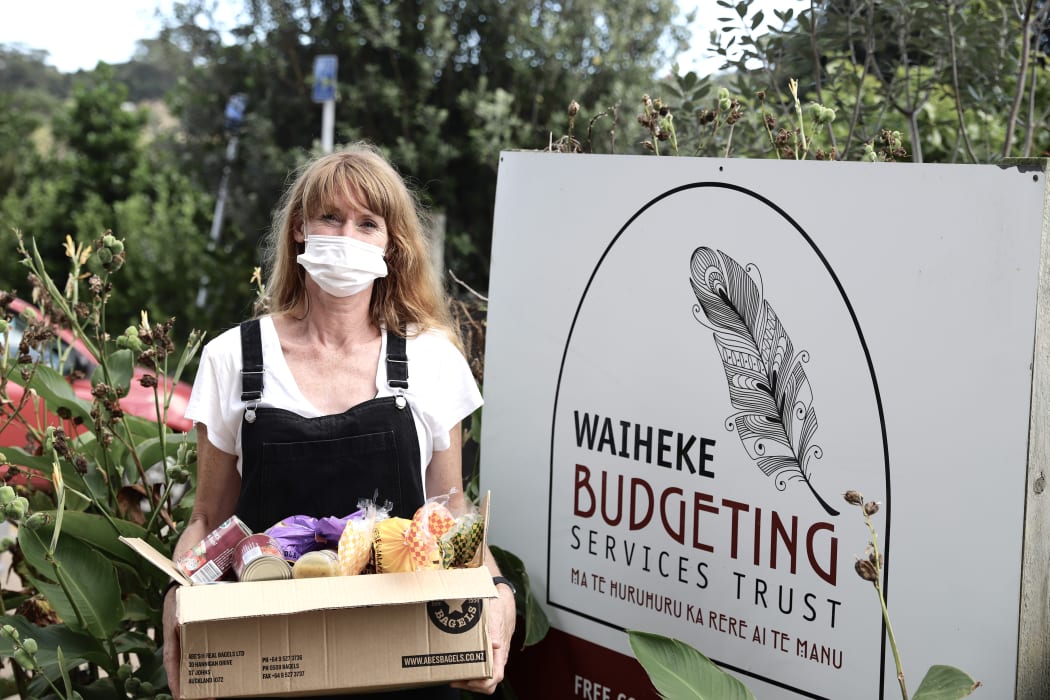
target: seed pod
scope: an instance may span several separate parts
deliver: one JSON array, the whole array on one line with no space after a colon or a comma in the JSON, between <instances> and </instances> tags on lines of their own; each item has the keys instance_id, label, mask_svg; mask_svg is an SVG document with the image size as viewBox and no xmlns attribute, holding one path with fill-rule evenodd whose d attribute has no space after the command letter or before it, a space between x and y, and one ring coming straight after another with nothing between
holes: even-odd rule
<instances>
[{"instance_id":1,"label":"seed pod","mask_svg":"<svg viewBox=\"0 0 1050 700\"><path fill-rule=\"evenodd\" d=\"M847 503L854 505L861 505L863 502L863 496L858 492L854 490L849 490L844 494L844 498Z\"/></svg>"},{"instance_id":2,"label":"seed pod","mask_svg":"<svg viewBox=\"0 0 1050 700\"><path fill-rule=\"evenodd\" d=\"M52 518L48 513L42 512L35 512L27 518L23 524L28 530L37 530L50 524Z\"/></svg>"},{"instance_id":3,"label":"seed pod","mask_svg":"<svg viewBox=\"0 0 1050 700\"><path fill-rule=\"evenodd\" d=\"M865 515L870 516L876 514L879 510L880 504L874 500L869 502L865 503L863 508Z\"/></svg>"},{"instance_id":4,"label":"seed pod","mask_svg":"<svg viewBox=\"0 0 1050 700\"><path fill-rule=\"evenodd\" d=\"M23 649L29 654L35 654L38 650L38 645L34 638L26 638L22 643Z\"/></svg>"},{"instance_id":5,"label":"seed pod","mask_svg":"<svg viewBox=\"0 0 1050 700\"><path fill-rule=\"evenodd\" d=\"M863 579L868 581L875 582L878 580L878 575L874 566L867 559L858 559L855 564L855 569L858 575Z\"/></svg>"},{"instance_id":6,"label":"seed pod","mask_svg":"<svg viewBox=\"0 0 1050 700\"><path fill-rule=\"evenodd\" d=\"M14 501L17 495L13 487L9 485L0 486L0 504L5 505Z\"/></svg>"}]
</instances>

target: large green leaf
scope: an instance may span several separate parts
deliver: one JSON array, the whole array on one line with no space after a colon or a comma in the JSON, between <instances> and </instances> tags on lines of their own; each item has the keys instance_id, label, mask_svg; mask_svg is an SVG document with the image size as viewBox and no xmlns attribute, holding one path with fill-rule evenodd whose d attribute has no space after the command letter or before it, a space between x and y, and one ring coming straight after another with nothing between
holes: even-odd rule
<instances>
[{"instance_id":1,"label":"large green leaf","mask_svg":"<svg viewBox=\"0 0 1050 700\"><path fill-rule=\"evenodd\" d=\"M87 422L90 418L91 403L77 397L68 381L59 372L45 365L38 365L30 381L27 386L35 390L45 401L51 411L55 412L59 408L65 408L69 410L73 417L78 417Z\"/></svg>"},{"instance_id":2,"label":"large green leaf","mask_svg":"<svg viewBox=\"0 0 1050 700\"><path fill-rule=\"evenodd\" d=\"M741 682L724 671L697 650L678 640L646 632L628 630L629 641L638 661L643 667L661 697L677 700L755 700L753 695Z\"/></svg>"},{"instance_id":3,"label":"large green leaf","mask_svg":"<svg viewBox=\"0 0 1050 700\"><path fill-rule=\"evenodd\" d=\"M63 536L70 535L89 544L109 558L119 560L144 571L155 570L150 564L148 569L139 566L145 559L119 540L120 536L146 539L156 549L167 555L166 547L155 537L149 536L144 528L130 521L117 518L110 519L100 515L81 512L73 512L67 511L64 515Z\"/></svg>"},{"instance_id":4,"label":"large green leaf","mask_svg":"<svg viewBox=\"0 0 1050 700\"><path fill-rule=\"evenodd\" d=\"M944 665L932 665L911 700L958 700L972 694L980 684L963 671L955 667Z\"/></svg>"},{"instance_id":5,"label":"large green leaf","mask_svg":"<svg viewBox=\"0 0 1050 700\"><path fill-rule=\"evenodd\" d=\"M104 372L102 364L97 367L91 378L93 386L106 380L104 374L108 371L108 383L123 396L127 394L134 371L134 357L130 349L124 348L107 354Z\"/></svg>"},{"instance_id":6,"label":"large green leaf","mask_svg":"<svg viewBox=\"0 0 1050 700\"><path fill-rule=\"evenodd\" d=\"M64 624L49 625L45 627L38 627L20 615L0 615L0 625L10 625L17 629L22 641L30 637L38 643L37 660L51 678L59 677L57 650L61 646L67 664L74 666L85 662L97 664L107 668L112 662L99 640L89 635L76 632ZM15 649L12 641L5 636L0 636L0 657L10 657Z\"/></svg>"},{"instance_id":7,"label":"large green leaf","mask_svg":"<svg viewBox=\"0 0 1050 700\"><path fill-rule=\"evenodd\" d=\"M31 455L21 448L17 447L4 447L2 451L7 462L22 467L35 470L41 473L45 478L50 479L52 471L52 463L50 457Z\"/></svg>"},{"instance_id":8,"label":"large green leaf","mask_svg":"<svg viewBox=\"0 0 1050 700\"><path fill-rule=\"evenodd\" d=\"M547 634L550 626L548 618L532 592L528 574L523 563L520 558L508 551L495 546L490 546L490 550L502 573L514 582L517 589L515 596L517 606L523 613L526 625L525 632L524 646L529 646L540 642Z\"/></svg>"},{"instance_id":9,"label":"large green leaf","mask_svg":"<svg viewBox=\"0 0 1050 700\"><path fill-rule=\"evenodd\" d=\"M111 561L88 545L65 532L59 537L54 558L61 570L61 575L49 558L47 553L54 527L43 527L36 530L21 528L18 535L18 541L25 559L38 573L35 583L67 625L77 631L83 631L99 638L107 638L116 628L124 616L115 566ZM64 588L57 585L60 580ZM51 581L41 580L44 576Z\"/></svg>"}]
</instances>

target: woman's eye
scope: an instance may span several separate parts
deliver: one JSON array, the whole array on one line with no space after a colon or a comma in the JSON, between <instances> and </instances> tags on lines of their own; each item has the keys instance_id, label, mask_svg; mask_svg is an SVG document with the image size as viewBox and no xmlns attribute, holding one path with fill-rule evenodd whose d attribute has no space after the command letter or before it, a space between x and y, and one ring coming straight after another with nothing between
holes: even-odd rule
<instances>
[{"instance_id":1,"label":"woman's eye","mask_svg":"<svg viewBox=\"0 0 1050 700\"><path fill-rule=\"evenodd\" d=\"M373 220L367 219L361 222L361 227L372 228L378 228L378 224Z\"/></svg>"},{"instance_id":2,"label":"woman's eye","mask_svg":"<svg viewBox=\"0 0 1050 700\"><path fill-rule=\"evenodd\" d=\"M319 218L323 221L327 223L338 223L339 219L338 215L330 213L326 213L328 214L324 214Z\"/></svg>"}]
</instances>

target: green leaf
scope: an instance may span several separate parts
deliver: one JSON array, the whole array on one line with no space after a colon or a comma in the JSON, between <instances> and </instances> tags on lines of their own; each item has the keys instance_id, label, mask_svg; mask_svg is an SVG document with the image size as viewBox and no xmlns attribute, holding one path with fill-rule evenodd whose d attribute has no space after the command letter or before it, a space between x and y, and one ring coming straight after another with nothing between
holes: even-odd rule
<instances>
[{"instance_id":1,"label":"green leaf","mask_svg":"<svg viewBox=\"0 0 1050 700\"><path fill-rule=\"evenodd\" d=\"M58 662L57 649L61 647L65 661L71 665L77 665L84 662L93 663L103 667L108 667L112 661L105 652L99 640L72 630L65 623L38 627L20 615L0 616L0 625L7 624L17 629L22 640L33 638L38 644L36 658L49 676L54 678L59 675L57 667ZM7 637L0 637L0 656L9 657L14 653L13 643Z\"/></svg>"},{"instance_id":2,"label":"green leaf","mask_svg":"<svg viewBox=\"0 0 1050 700\"><path fill-rule=\"evenodd\" d=\"M42 576L55 581L61 581L65 587L36 578L33 583L45 596L61 617L72 629L86 632L100 638L106 638L118 625L123 617L120 589L114 565L107 558L81 541L64 532L59 539L53 556L59 567L49 561L47 548L54 527L43 527L36 530L21 528L18 534L18 541L27 562Z\"/></svg>"},{"instance_id":3,"label":"green leaf","mask_svg":"<svg viewBox=\"0 0 1050 700\"><path fill-rule=\"evenodd\" d=\"M144 528L132 522L115 518L111 520L103 516L80 512L66 511L65 516L65 526L64 535L70 535L88 544L103 553L107 558L125 563L137 570L152 572L157 570L142 557L118 539L120 536L146 539L156 549L165 554L171 553L157 538L148 535ZM158 572L158 578L165 579L163 575Z\"/></svg>"},{"instance_id":4,"label":"green leaf","mask_svg":"<svg viewBox=\"0 0 1050 700\"><path fill-rule=\"evenodd\" d=\"M38 365L31 379L26 386L35 390L44 400L50 411L55 412L60 408L67 408L74 418L80 418L85 421L90 421L91 403L77 397L68 381L57 371L45 365Z\"/></svg>"},{"instance_id":5,"label":"green leaf","mask_svg":"<svg viewBox=\"0 0 1050 700\"><path fill-rule=\"evenodd\" d=\"M629 641L637 659L662 697L683 700L694 698L701 700L755 700L753 695L740 681L726 673L701 653L683 642L659 635L640 631L628 630Z\"/></svg>"},{"instance_id":6,"label":"green leaf","mask_svg":"<svg viewBox=\"0 0 1050 700\"><path fill-rule=\"evenodd\" d=\"M973 678L958 668L945 665L932 665L911 700L958 700L972 694L975 689L980 686L980 682L975 682Z\"/></svg>"},{"instance_id":7,"label":"green leaf","mask_svg":"<svg viewBox=\"0 0 1050 700\"><path fill-rule=\"evenodd\" d=\"M525 637L523 646L529 646L540 642L548 633L550 626L548 618L532 592L528 575L522 560L512 553L495 546L490 545L490 549L503 575L513 581L517 590L515 597L517 607L519 611L523 611L525 622Z\"/></svg>"},{"instance_id":8,"label":"green leaf","mask_svg":"<svg viewBox=\"0 0 1050 700\"><path fill-rule=\"evenodd\" d=\"M192 431L188 433L172 433L167 435L163 444L158 437L153 437L137 443L136 449L140 461L147 469L156 464L164 462L166 456L174 456L179 445L183 443L196 444L196 432ZM128 462L129 470L131 465L129 454ZM156 427L152 430L156 436Z\"/></svg>"},{"instance_id":9,"label":"green leaf","mask_svg":"<svg viewBox=\"0 0 1050 700\"><path fill-rule=\"evenodd\" d=\"M108 373L108 383L117 390L122 397L127 394L134 371L134 356L130 349L124 348L115 351L107 355L105 366ZM96 369L92 377L92 384L96 385L106 379L101 363Z\"/></svg>"}]
</instances>

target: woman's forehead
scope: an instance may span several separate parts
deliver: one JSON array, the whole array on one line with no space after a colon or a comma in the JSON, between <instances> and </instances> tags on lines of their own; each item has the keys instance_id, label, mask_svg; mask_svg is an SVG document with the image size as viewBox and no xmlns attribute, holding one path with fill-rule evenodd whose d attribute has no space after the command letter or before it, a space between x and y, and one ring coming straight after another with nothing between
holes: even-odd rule
<instances>
[{"instance_id":1,"label":"woman's forehead","mask_svg":"<svg viewBox=\"0 0 1050 700\"><path fill-rule=\"evenodd\" d=\"M350 183L333 183L326 186L319 187L315 189L312 197L308 197L305 204L308 215L314 215L328 211L361 211L377 215L382 215L377 209L377 203L369 201L368 197L364 196L359 188L355 187Z\"/></svg>"}]
</instances>

